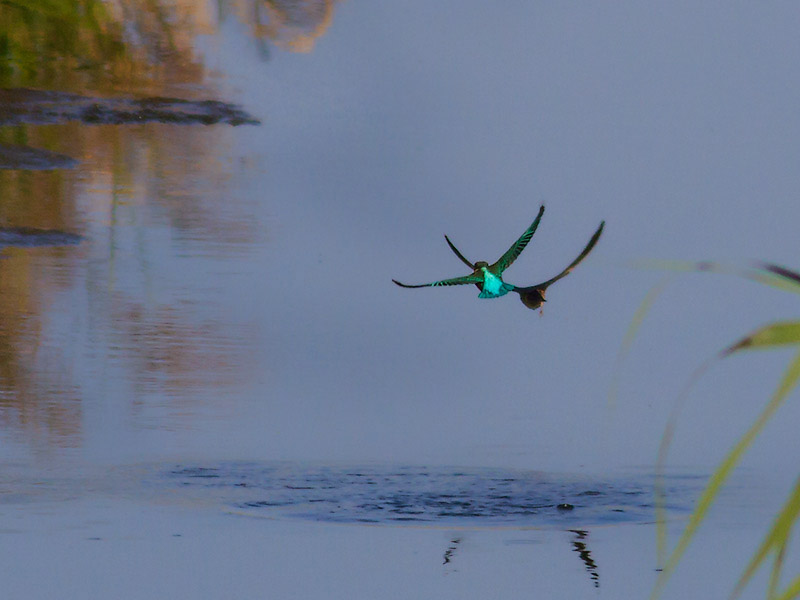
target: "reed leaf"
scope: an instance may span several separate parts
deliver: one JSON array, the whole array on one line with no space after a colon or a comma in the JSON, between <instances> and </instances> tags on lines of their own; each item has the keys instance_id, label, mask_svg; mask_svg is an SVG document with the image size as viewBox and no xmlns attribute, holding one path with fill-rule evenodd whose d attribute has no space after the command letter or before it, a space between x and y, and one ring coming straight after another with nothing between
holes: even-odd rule
<instances>
[{"instance_id":1,"label":"reed leaf","mask_svg":"<svg viewBox=\"0 0 800 600\"><path fill-rule=\"evenodd\" d=\"M729 452L711 476L708 484L698 500L694 511L689 520L674 549L664 565L651 594L651 600L658 598L664 586L695 534L699 526L705 518L717 495L746 450L751 444L800 379L800 352L798 352L784 373L782 380L769 402L757 419ZM737 350L729 350L727 354Z\"/></svg>"},{"instance_id":2,"label":"reed leaf","mask_svg":"<svg viewBox=\"0 0 800 600\"><path fill-rule=\"evenodd\" d=\"M655 504L656 536L657 564L662 569L667 561L666 542L666 511L665 468L668 451L671 444L682 408L689 396L690 391L695 385L721 356L714 356L694 371L682 390L673 406L659 446L655 468L654 488Z\"/></svg>"},{"instance_id":3,"label":"reed leaf","mask_svg":"<svg viewBox=\"0 0 800 600\"><path fill-rule=\"evenodd\" d=\"M779 289L796 293L800 293L800 275L786 268L770 263L760 262L747 267L712 261L697 261L657 260L650 259L630 262L630 266L636 269L670 271L684 273L713 273L737 276Z\"/></svg>"},{"instance_id":4,"label":"reed leaf","mask_svg":"<svg viewBox=\"0 0 800 600\"><path fill-rule=\"evenodd\" d=\"M792 600L800 596L800 576L797 576L781 594L776 596L773 600Z\"/></svg>"},{"instance_id":5,"label":"reed leaf","mask_svg":"<svg viewBox=\"0 0 800 600\"><path fill-rule=\"evenodd\" d=\"M758 267L761 271L766 271L771 275L776 277L775 281L781 281L786 284L785 288L795 293L800 293L800 274L787 268L777 265L769 263L761 263Z\"/></svg>"},{"instance_id":6,"label":"reed leaf","mask_svg":"<svg viewBox=\"0 0 800 600\"><path fill-rule=\"evenodd\" d=\"M771 571L767 591L767 600L772 600L777 593L781 573L785 555L788 537L787 536L779 547L776 554Z\"/></svg>"},{"instance_id":7,"label":"reed leaf","mask_svg":"<svg viewBox=\"0 0 800 600\"><path fill-rule=\"evenodd\" d=\"M770 579L768 598L774 597L777 587L784 554L793 525L800 513L800 479L799 477L788 499L776 517L770 529L740 577L730 597L733 600L739 595L766 558L770 551L775 551L776 555Z\"/></svg>"},{"instance_id":8,"label":"reed leaf","mask_svg":"<svg viewBox=\"0 0 800 600\"><path fill-rule=\"evenodd\" d=\"M664 560L666 544L666 508L664 481L664 467L680 411L691 389L715 361L742 350L775 348L787 345L800 345L800 321L785 321L771 324L754 331L705 363L693 373L676 402L661 440L656 464L655 495L658 564L663 567L651 594L651 600L658 597L726 481L744 453L788 395L797 385L800 378L800 351L785 370L779 386L760 415L724 458L712 475L672 553ZM800 577L794 580L779 597L776 592L791 529L800 512L800 481L776 520L774 526L742 575L732 595L733 599L752 577L770 552L775 552L768 590L768 599L788 600L800 596ZM681 272L708 272L737 275L782 290L800 294L800 273L771 263L759 263L747 268L711 261L637 261L632 267ZM625 335L618 355L609 392L609 407L614 405L618 391L621 366L629 351L646 315L672 278L668 276L649 292L637 310Z\"/></svg>"},{"instance_id":9,"label":"reed leaf","mask_svg":"<svg viewBox=\"0 0 800 600\"><path fill-rule=\"evenodd\" d=\"M723 352L724 357L741 349L767 349L781 345L800 344L800 321L785 321L771 324L761 328L746 336Z\"/></svg>"},{"instance_id":10,"label":"reed leaf","mask_svg":"<svg viewBox=\"0 0 800 600\"><path fill-rule=\"evenodd\" d=\"M707 272L740 276L770 286L800 294L800 275L788 269L769 263L760 263L750 269L711 261L685 261L641 260L630 263L632 267L650 270L654 269L672 271L680 273ZM646 295L635 312L622 341L616 358L607 400L608 408L614 408L619 394L619 383L624 362L627 357L646 316L657 299L674 280L676 274L662 278ZM733 346L729 353L740 348ZM745 345L746 337L740 344Z\"/></svg>"},{"instance_id":11,"label":"reed leaf","mask_svg":"<svg viewBox=\"0 0 800 600\"><path fill-rule=\"evenodd\" d=\"M649 291L638 307L625 334L616 358L607 400L608 409L614 409L619 393L619 384L623 365L646 316L657 299L674 279L676 275L671 275L663 278L653 287Z\"/></svg>"}]
</instances>

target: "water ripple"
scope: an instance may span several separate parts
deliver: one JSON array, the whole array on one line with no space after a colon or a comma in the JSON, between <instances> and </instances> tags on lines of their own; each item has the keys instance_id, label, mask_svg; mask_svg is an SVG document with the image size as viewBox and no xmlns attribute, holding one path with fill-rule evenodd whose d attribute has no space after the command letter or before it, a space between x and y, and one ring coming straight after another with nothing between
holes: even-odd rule
<instances>
[{"instance_id":1,"label":"water ripple","mask_svg":"<svg viewBox=\"0 0 800 600\"><path fill-rule=\"evenodd\" d=\"M628 522L649 522L653 520L652 478L648 476L609 479L520 471L413 467L391 468L372 467L359 469L327 467L278 466L250 463L222 463L214 466L180 465L169 471L166 476L184 488L212 488L223 493L227 503L237 511L260 516L297 518L318 521L352 523L421 523L451 525L561 526L571 528L580 525ZM688 512L697 489L692 480L680 479L670 482L671 511Z\"/></svg>"}]
</instances>

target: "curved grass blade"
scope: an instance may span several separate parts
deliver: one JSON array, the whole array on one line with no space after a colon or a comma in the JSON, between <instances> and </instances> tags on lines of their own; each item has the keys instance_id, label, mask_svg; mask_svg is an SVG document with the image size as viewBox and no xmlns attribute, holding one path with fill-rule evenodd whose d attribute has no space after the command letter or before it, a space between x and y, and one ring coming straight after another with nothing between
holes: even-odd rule
<instances>
[{"instance_id":1,"label":"curved grass blade","mask_svg":"<svg viewBox=\"0 0 800 600\"><path fill-rule=\"evenodd\" d=\"M750 269L733 265L711 261L678 261L656 260L641 260L629 263L633 268L672 271L680 273L707 272L740 276L776 288L800 293L800 274L771 263L760 263ZM613 409L619 394L619 382L623 365L646 316L655 302L665 289L678 275L674 274L664 278L649 291L636 311L625 334L616 358L607 400L609 409Z\"/></svg>"},{"instance_id":2,"label":"curved grass blade","mask_svg":"<svg viewBox=\"0 0 800 600\"><path fill-rule=\"evenodd\" d=\"M666 543L666 506L665 469L667 454L673 438L679 416L691 390L715 362L719 361L722 357L717 355L707 360L693 372L675 402L660 442L655 467L654 489L655 503L656 537L657 563L658 567L663 569L667 560Z\"/></svg>"},{"instance_id":3,"label":"curved grass blade","mask_svg":"<svg viewBox=\"0 0 800 600\"><path fill-rule=\"evenodd\" d=\"M772 600L777 593L778 586L780 581L780 576L784 560L788 538L783 540L783 542L778 549L772 567L768 584L767 597L768 600Z\"/></svg>"},{"instance_id":4,"label":"curved grass blade","mask_svg":"<svg viewBox=\"0 0 800 600\"><path fill-rule=\"evenodd\" d=\"M629 353L633 343L645 318L658 298L677 275L668 275L660 280L646 295L637 309L625 334L615 360L612 377L607 400L608 409L614 409L618 396L622 366Z\"/></svg>"},{"instance_id":5,"label":"curved grass blade","mask_svg":"<svg viewBox=\"0 0 800 600\"><path fill-rule=\"evenodd\" d=\"M800 275L788 269L769 263L757 263L752 266L743 267L736 265L711 261L678 261L656 260L640 260L629 263L633 268L649 270L659 270L692 273L708 272L712 273L739 276L775 288L800 294Z\"/></svg>"},{"instance_id":6,"label":"curved grass blade","mask_svg":"<svg viewBox=\"0 0 800 600\"><path fill-rule=\"evenodd\" d=\"M800 343L800 321L785 321L771 324L758 329L724 351L722 356L726 356L734 352L744 349L768 349L776 346L796 344Z\"/></svg>"},{"instance_id":7,"label":"curved grass blade","mask_svg":"<svg viewBox=\"0 0 800 600\"><path fill-rule=\"evenodd\" d=\"M731 600L736 599L761 565L771 550L776 552L776 557L770 578L768 598L773 598L779 582L780 569L782 565L784 552L788 542L792 527L800 514L800 479L799 477L788 499L776 517L768 533L746 567L730 596Z\"/></svg>"},{"instance_id":8,"label":"curved grass blade","mask_svg":"<svg viewBox=\"0 0 800 600\"><path fill-rule=\"evenodd\" d=\"M770 263L761 263L758 268L765 270L771 274L788 283L787 289L796 293L800 293L800 274L787 268Z\"/></svg>"},{"instance_id":9,"label":"curved grass blade","mask_svg":"<svg viewBox=\"0 0 800 600\"><path fill-rule=\"evenodd\" d=\"M782 594L775 597L774 600L792 600L800 596L800 576L797 576L787 587Z\"/></svg>"},{"instance_id":10,"label":"curved grass blade","mask_svg":"<svg viewBox=\"0 0 800 600\"><path fill-rule=\"evenodd\" d=\"M706 516L711 505L716 498L722 486L740 460L742 455L751 444L800 379L800 352L798 352L786 370L778 387L767 405L757 419L729 452L712 475L707 486L699 498L694 511L675 547L667 560L650 596L651 600L658 598L664 586L695 534L699 526ZM734 353L737 343L722 355Z\"/></svg>"}]
</instances>

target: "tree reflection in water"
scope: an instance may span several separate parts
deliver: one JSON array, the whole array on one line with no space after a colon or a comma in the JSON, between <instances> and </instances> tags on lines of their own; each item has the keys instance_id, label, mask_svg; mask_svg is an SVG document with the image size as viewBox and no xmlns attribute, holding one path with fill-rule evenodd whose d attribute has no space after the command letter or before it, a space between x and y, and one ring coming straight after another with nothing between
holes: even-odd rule
<instances>
[{"instance_id":1,"label":"tree reflection in water","mask_svg":"<svg viewBox=\"0 0 800 600\"><path fill-rule=\"evenodd\" d=\"M237 260L248 254L259 237L250 203L227 201L226 183L238 173L229 160L230 128L154 124L132 127L68 123L55 125L19 125L0 127L0 144L39 148L78 159L80 165L72 171L0 170L0 228L31 228L75 233L85 237L81 245L66 247L7 247L0 259L0 427L38 447L81 446L85 403L124 401L132 418L146 419L150 409L189 419L195 404L247 380L254 366L253 350L258 333L246 315L231 314L220 301L226 281L248 276ZM331 22L335 1L239 0L199 3L192 0L35 0L0 3L0 87L29 87L97 96L173 96L194 99L218 96L197 44L199 36L215 34L228 19L239 19L255 41L292 51L309 51Z\"/></svg>"},{"instance_id":2,"label":"tree reflection in water","mask_svg":"<svg viewBox=\"0 0 800 600\"><path fill-rule=\"evenodd\" d=\"M0 8L0 86L42 86L53 89L105 92L135 91L141 93L150 93L187 83L203 84L208 74L197 49L198 36L215 34L228 19L235 18L244 23L253 39L291 51L309 52L330 25L336 0L232 0L212 2L197 2L193 0L31 0L24 2L2 2ZM192 89L183 85L184 92Z\"/></svg>"}]
</instances>

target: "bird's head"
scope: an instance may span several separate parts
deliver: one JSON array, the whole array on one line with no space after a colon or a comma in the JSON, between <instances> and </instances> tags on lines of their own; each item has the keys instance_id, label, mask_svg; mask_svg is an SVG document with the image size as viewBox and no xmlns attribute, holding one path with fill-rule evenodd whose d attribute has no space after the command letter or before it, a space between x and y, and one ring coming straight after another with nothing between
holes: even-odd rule
<instances>
[{"instance_id":1,"label":"bird's head","mask_svg":"<svg viewBox=\"0 0 800 600\"><path fill-rule=\"evenodd\" d=\"M475 269L480 269L486 267L490 266L489 265L486 261L478 261L474 263Z\"/></svg>"},{"instance_id":2,"label":"bird's head","mask_svg":"<svg viewBox=\"0 0 800 600\"><path fill-rule=\"evenodd\" d=\"M540 307L546 300L545 295L546 289L533 287L535 288L517 288L521 300L526 307L534 310Z\"/></svg>"}]
</instances>

